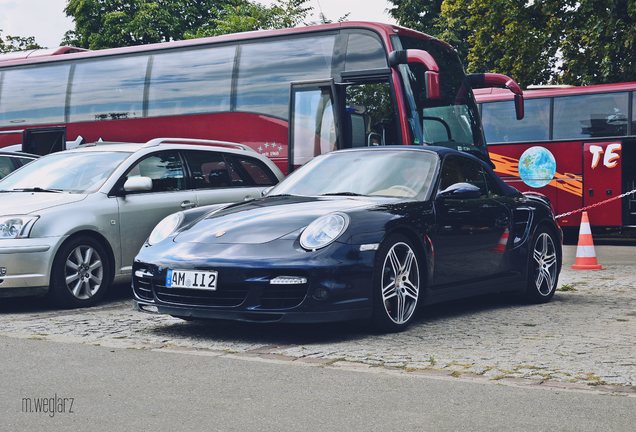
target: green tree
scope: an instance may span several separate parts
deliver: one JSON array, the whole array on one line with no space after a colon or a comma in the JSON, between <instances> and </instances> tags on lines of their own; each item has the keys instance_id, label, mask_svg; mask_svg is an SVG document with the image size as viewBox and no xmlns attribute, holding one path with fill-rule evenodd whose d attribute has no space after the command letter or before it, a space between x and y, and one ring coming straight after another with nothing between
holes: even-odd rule
<instances>
[{"instance_id":1,"label":"green tree","mask_svg":"<svg viewBox=\"0 0 636 432\"><path fill-rule=\"evenodd\" d=\"M75 29L66 33L62 43L94 49L144 44L254 30L291 27L302 24L312 9L307 0L278 0L270 7L246 0L69 0L65 9L66 14L75 20Z\"/></svg>"},{"instance_id":2,"label":"green tree","mask_svg":"<svg viewBox=\"0 0 636 432\"><path fill-rule=\"evenodd\" d=\"M557 57L558 43L563 29L562 18L564 6L561 1L553 0L401 0L390 0L395 5L389 12L402 25L414 28L446 41L456 48L457 52L469 71L474 72L490 71L508 74L524 85L548 82L553 78Z\"/></svg>"},{"instance_id":3,"label":"green tree","mask_svg":"<svg viewBox=\"0 0 636 432\"><path fill-rule=\"evenodd\" d=\"M443 0L388 0L394 5L388 9L389 13L400 25L429 34L436 37L442 30L439 21Z\"/></svg>"},{"instance_id":4,"label":"green tree","mask_svg":"<svg viewBox=\"0 0 636 432\"><path fill-rule=\"evenodd\" d=\"M83 47L93 49L144 44L184 39L186 32L196 31L200 28L211 25L219 16L219 12L227 6L236 6L248 3L247 0L69 0L64 12L75 20L75 29L66 34L63 43L71 43Z\"/></svg>"},{"instance_id":5,"label":"green tree","mask_svg":"<svg viewBox=\"0 0 636 432\"><path fill-rule=\"evenodd\" d=\"M29 50L42 48L35 40L35 38L31 36L27 37L14 36L8 35L2 37L2 31L0 28L0 53Z\"/></svg>"},{"instance_id":6,"label":"green tree","mask_svg":"<svg viewBox=\"0 0 636 432\"><path fill-rule=\"evenodd\" d=\"M563 29L561 2L537 0L530 2L515 0L446 0L442 7L442 15L446 21L455 25L455 33L464 36L467 43L466 64L468 70L477 72L488 71L503 73L512 77L524 86L550 82L555 74L559 42Z\"/></svg>"},{"instance_id":7,"label":"green tree","mask_svg":"<svg viewBox=\"0 0 636 432\"><path fill-rule=\"evenodd\" d=\"M636 80L636 63L633 56L636 51L636 0L406 0L390 0L393 6L389 11L399 24L419 30L446 41L455 47L469 71L493 71L508 74L523 84L564 83L581 85L597 83Z\"/></svg>"},{"instance_id":8,"label":"green tree","mask_svg":"<svg viewBox=\"0 0 636 432\"><path fill-rule=\"evenodd\" d=\"M562 63L560 81L569 84L594 84L636 80L636 0L579 0L572 1L566 13L564 21L566 27L561 45Z\"/></svg>"},{"instance_id":9,"label":"green tree","mask_svg":"<svg viewBox=\"0 0 636 432\"><path fill-rule=\"evenodd\" d=\"M218 14L218 18L214 19L200 27L185 33L187 38L201 37L248 31L293 27L302 24L313 8L307 5L308 0L279 0L271 6L267 7L258 3L244 2L226 5Z\"/></svg>"}]
</instances>

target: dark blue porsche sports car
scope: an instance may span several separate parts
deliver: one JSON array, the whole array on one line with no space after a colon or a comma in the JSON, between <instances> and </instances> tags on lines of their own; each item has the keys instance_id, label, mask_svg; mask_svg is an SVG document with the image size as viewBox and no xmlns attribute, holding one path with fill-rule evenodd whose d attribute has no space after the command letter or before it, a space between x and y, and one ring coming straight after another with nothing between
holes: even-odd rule
<instances>
[{"instance_id":1,"label":"dark blue porsche sports car","mask_svg":"<svg viewBox=\"0 0 636 432\"><path fill-rule=\"evenodd\" d=\"M493 292L520 292L531 302L548 302L554 294L561 265L561 233L547 199L537 194L522 194L499 180L487 163L471 155L446 148L405 146L343 150L320 156L300 168L262 198L228 206L193 209L171 215L159 223L135 259L133 283L135 301L139 310L169 314L183 319L204 318L256 321L315 322L369 318L382 331L397 331L407 327L419 305Z\"/></svg>"}]
</instances>

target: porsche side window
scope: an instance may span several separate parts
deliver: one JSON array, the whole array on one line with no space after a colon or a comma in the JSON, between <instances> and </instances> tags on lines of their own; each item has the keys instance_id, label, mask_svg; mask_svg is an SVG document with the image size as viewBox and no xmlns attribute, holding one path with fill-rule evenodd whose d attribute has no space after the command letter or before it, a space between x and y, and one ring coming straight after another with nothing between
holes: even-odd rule
<instances>
[{"instance_id":1,"label":"porsche side window","mask_svg":"<svg viewBox=\"0 0 636 432\"><path fill-rule=\"evenodd\" d=\"M440 185L440 190L444 190L455 183L468 183L478 187L483 197L488 195L488 190L486 180L481 165L477 162L467 158L450 156L444 162L442 169Z\"/></svg>"},{"instance_id":2,"label":"porsche side window","mask_svg":"<svg viewBox=\"0 0 636 432\"><path fill-rule=\"evenodd\" d=\"M477 162L467 158L459 158L463 181L464 182L471 184L479 188L482 196L488 196L488 190L486 180L484 175L482 166Z\"/></svg>"},{"instance_id":3,"label":"porsche side window","mask_svg":"<svg viewBox=\"0 0 636 432\"><path fill-rule=\"evenodd\" d=\"M484 175L486 179L488 189L490 197L491 196L501 196L502 192L500 187L498 183L491 173L488 172L484 170Z\"/></svg>"}]
</instances>

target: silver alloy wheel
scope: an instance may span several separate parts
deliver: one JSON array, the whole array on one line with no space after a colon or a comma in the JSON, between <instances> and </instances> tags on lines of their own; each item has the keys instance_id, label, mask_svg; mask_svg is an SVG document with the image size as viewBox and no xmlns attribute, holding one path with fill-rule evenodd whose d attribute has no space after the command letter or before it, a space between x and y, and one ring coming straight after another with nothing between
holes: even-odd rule
<instances>
[{"instance_id":1,"label":"silver alloy wheel","mask_svg":"<svg viewBox=\"0 0 636 432\"><path fill-rule=\"evenodd\" d=\"M419 277L419 268L416 255L408 244L401 242L396 242L389 250L385 258L382 271L382 297L384 308L387 314L392 321L397 324L404 324L411 318L416 309L419 293L420 280Z\"/></svg>"},{"instance_id":2,"label":"silver alloy wheel","mask_svg":"<svg viewBox=\"0 0 636 432\"><path fill-rule=\"evenodd\" d=\"M557 258L556 249L551 236L547 233L543 232L538 237L535 243L533 251L533 257L535 264L535 286L541 296L546 296L550 295L556 283L557 267Z\"/></svg>"},{"instance_id":3,"label":"silver alloy wheel","mask_svg":"<svg viewBox=\"0 0 636 432\"><path fill-rule=\"evenodd\" d=\"M71 251L65 262L65 281L68 289L74 297L81 300L85 300L94 296L98 291L102 284L103 274L104 270L102 260L98 253L93 247L86 245L80 245Z\"/></svg>"}]
</instances>

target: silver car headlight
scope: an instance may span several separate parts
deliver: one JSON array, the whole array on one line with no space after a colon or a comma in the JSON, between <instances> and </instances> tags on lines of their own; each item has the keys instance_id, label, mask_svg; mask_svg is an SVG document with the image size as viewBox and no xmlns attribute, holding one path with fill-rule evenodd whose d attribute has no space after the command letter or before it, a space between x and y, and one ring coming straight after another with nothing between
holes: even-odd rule
<instances>
[{"instance_id":1,"label":"silver car headlight","mask_svg":"<svg viewBox=\"0 0 636 432\"><path fill-rule=\"evenodd\" d=\"M179 226L183 220L183 213L179 212L168 216L161 220L156 226L151 233L147 241L148 245L153 245L158 243L170 236Z\"/></svg>"},{"instance_id":2,"label":"silver car headlight","mask_svg":"<svg viewBox=\"0 0 636 432\"><path fill-rule=\"evenodd\" d=\"M300 237L300 243L303 248L309 250L314 250L322 248L334 242L345 230L349 223L349 218L346 214L338 213L333 213L318 218L311 223L305 228Z\"/></svg>"},{"instance_id":3,"label":"silver car headlight","mask_svg":"<svg viewBox=\"0 0 636 432\"><path fill-rule=\"evenodd\" d=\"M22 215L10 215L8 216L0 216L0 239L8 239L25 238L29 237L33 225L40 216Z\"/></svg>"}]
</instances>

